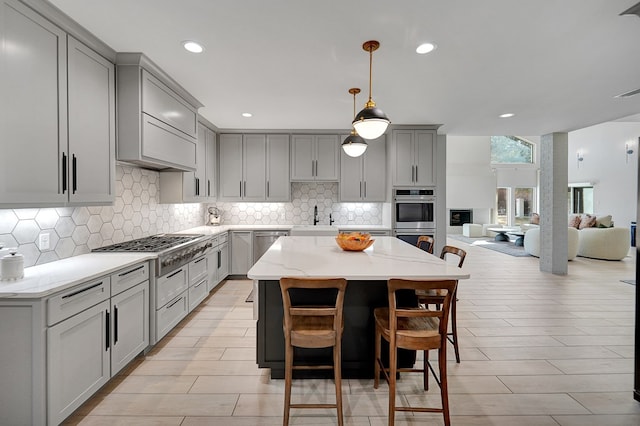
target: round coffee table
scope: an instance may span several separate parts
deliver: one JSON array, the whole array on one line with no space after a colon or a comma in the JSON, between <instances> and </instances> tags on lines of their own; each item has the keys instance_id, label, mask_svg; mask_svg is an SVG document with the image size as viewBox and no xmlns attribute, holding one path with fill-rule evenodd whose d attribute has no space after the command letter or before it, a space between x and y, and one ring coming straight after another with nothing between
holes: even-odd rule
<instances>
[{"instance_id":1,"label":"round coffee table","mask_svg":"<svg viewBox=\"0 0 640 426\"><path fill-rule=\"evenodd\" d=\"M524 232L520 230L516 231L511 231L506 233L517 237L515 241L514 240L514 245L519 246L523 246L524 244L524 238L525 232Z\"/></svg>"},{"instance_id":2,"label":"round coffee table","mask_svg":"<svg viewBox=\"0 0 640 426\"><path fill-rule=\"evenodd\" d=\"M494 232L496 233L495 240L495 241L500 242L507 242L511 240L507 234L509 234L514 232L518 232L521 230L518 228L508 228L505 227L501 228L487 228L488 231Z\"/></svg>"}]
</instances>

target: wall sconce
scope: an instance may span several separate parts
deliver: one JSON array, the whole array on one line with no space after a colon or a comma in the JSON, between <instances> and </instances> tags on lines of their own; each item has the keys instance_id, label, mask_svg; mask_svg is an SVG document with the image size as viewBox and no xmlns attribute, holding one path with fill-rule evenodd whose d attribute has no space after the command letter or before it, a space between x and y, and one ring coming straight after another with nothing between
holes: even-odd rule
<instances>
[{"instance_id":1,"label":"wall sconce","mask_svg":"<svg viewBox=\"0 0 640 426\"><path fill-rule=\"evenodd\" d=\"M626 143L625 146L626 161L628 164L629 156L631 155L635 152L634 151L632 147L633 146L628 143Z\"/></svg>"},{"instance_id":2,"label":"wall sconce","mask_svg":"<svg viewBox=\"0 0 640 426\"><path fill-rule=\"evenodd\" d=\"M578 169L580 167L580 163L584 160L583 153L581 151L577 151L577 165Z\"/></svg>"}]
</instances>

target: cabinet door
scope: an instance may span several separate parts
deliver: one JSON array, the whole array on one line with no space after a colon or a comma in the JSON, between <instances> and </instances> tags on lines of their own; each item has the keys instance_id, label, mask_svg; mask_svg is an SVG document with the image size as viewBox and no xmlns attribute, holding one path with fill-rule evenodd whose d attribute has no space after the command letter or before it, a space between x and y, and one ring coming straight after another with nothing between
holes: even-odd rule
<instances>
[{"instance_id":1,"label":"cabinet door","mask_svg":"<svg viewBox=\"0 0 640 426\"><path fill-rule=\"evenodd\" d=\"M17 204L22 205L52 203L61 204L69 198L63 190L62 164L63 156L67 157L67 105L66 34L34 11L15 0L4 0L0 5L0 133L0 197L2 204Z\"/></svg>"},{"instance_id":2,"label":"cabinet door","mask_svg":"<svg viewBox=\"0 0 640 426\"><path fill-rule=\"evenodd\" d=\"M338 181L339 177L339 152L340 146L337 135L316 135L316 152L315 179L325 181Z\"/></svg>"},{"instance_id":3,"label":"cabinet door","mask_svg":"<svg viewBox=\"0 0 640 426\"><path fill-rule=\"evenodd\" d=\"M341 168L340 173L340 201L362 201L363 193L363 177L362 179L363 156L357 157L352 157L348 155L341 148L341 153L340 164ZM368 146L367 151L370 149Z\"/></svg>"},{"instance_id":4,"label":"cabinet door","mask_svg":"<svg viewBox=\"0 0 640 426\"><path fill-rule=\"evenodd\" d=\"M266 135L244 135L243 138L243 178L242 198L246 201L264 201L266 197Z\"/></svg>"},{"instance_id":5,"label":"cabinet door","mask_svg":"<svg viewBox=\"0 0 640 426\"><path fill-rule=\"evenodd\" d=\"M416 131L415 134L414 151L416 170L415 181L417 185L435 185L435 165L434 160L435 138L436 136L434 131Z\"/></svg>"},{"instance_id":6,"label":"cabinet door","mask_svg":"<svg viewBox=\"0 0 640 426\"><path fill-rule=\"evenodd\" d=\"M116 374L149 345L149 281L146 281L111 298L111 304L112 319L111 336L112 348L111 353L111 376Z\"/></svg>"},{"instance_id":7,"label":"cabinet door","mask_svg":"<svg viewBox=\"0 0 640 426\"><path fill-rule=\"evenodd\" d=\"M184 201L192 201L196 202L201 201L201 198L206 196L205 182L206 176L206 148L207 142L206 127L199 123L198 124L196 151L196 170L193 172L184 172L183 179L183 195Z\"/></svg>"},{"instance_id":8,"label":"cabinet door","mask_svg":"<svg viewBox=\"0 0 640 426\"><path fill-rule=\"evenodd\" d=\"M363 169L363 199L368 202L386 202L386 136L384 136L372 141L368 141L368 147L364 155L363 161L364 165Z\"/></svg>"},{"instance_id":9,"label":"cabinet door","mask_svg":"<svg viewBox=\"0 0 640 426\"><path fill-rule=\"evenodd\" d=\"M217 181L216 172L216 136L214 132L209 129L206 129L205 172L206 175L205 186L202 190L208 199L215 199L216 195L216 185Z\"/></svg>"},{"instance_id":10,"label":"cabinet door","mask_svg":"<svg viewBox=\"0 0 640 426\"><path fill-rule=\"evenodd\" d=\"M113 184L115 171L115 80L114 65L69 35L68 42L68 130L70 161L69 179L71 183L70 202L110 202L114 200Z\"/></svg>"},{"instance_id":11,"label":"cabinet door","mask_svg":"<svg viewBox=\"0 0 640 426\"><path fill-rule=\"evenodd\" d=\"M289 170L289 161L290 147L288 135L267 135L267 188L266 201L280 201L278 202L290 201L291 188Z\"/></svg>"},{"instance_id":12,"label":"cabinet door","mask_svg":"<svg viewBox=\"0 0 640 426\"><path fill-rule=\"evenodd\" d=\"M314 155L314 135L293 135L291 142L291 181L311 181L315 179L314 172L315 172Z\"/></svg>"},{"instance_id":13,"label":"cabinet door","mask_svg":"<svg viewBox=\"0 0 640 426\"><path fill-rule=\"evenodd\" d=\"M216 287L219 281L218 278L218 274L219 248L215 246L216 243L214 243L214 248L209 253L207 256L207 289L209 293L214 287Z\"/></svg>"},{"instance_id":14,"label":"cabinet door","mask_svg":"<svg viewBox=\"0 0 640 426\"><path fill-rule=\"evenodd\" d=\"M227 241L219 246L220 253L219 257L218 272L218 282L222 281L222 280L226 279L229 274L229 246Z\"/></svg>"},{"instance_id":15,"label":"cabinet door","mask_svg":"<svg viewBox=\"0 0 640 426\"><path fill-rule=\"evenodd\" d=\"M394 161L392 165L393 167L393 184L397 186L413 186L415 179L415 166L413 156L413 145L414 131L408 130L394 130L392 133L393 140L392 144L393 148Z\"/></svg>"},{"instance_id":16,"label":"cabinet door","mask_svg":"<svg viewBox=\"0 0 640 426\"><path fill-rule=\"evenodd\" d=\"M246 275L252 264L253 251L252 246L252 231L233 231L230 233L231 237L231 275Z\"/></svg>"},{"instance_id":17,"label":"cabinet door","mask_svg":"<svg viewBox=\"0 0 640 426\"><path fill-rule=\"evenodd\" d=\"M240 200L243 177L242 170L242 135L238 134L224 134L220 136L219 145L220 163L219 161L220 175L219 196L220 200L230 200L235 201Z\"/></svg>"},{"instance_id":18,"label":"cabinet door","mask_svg":"<svg viewBox=\"0 0 640 426\"><path fill-rule=\"evenodd\" d=\"M47 330L47 380L48 424L59 424L110 379L110 351L108 327L110 302L106 300L52 327Z\"/></svg>"}]
</instances>

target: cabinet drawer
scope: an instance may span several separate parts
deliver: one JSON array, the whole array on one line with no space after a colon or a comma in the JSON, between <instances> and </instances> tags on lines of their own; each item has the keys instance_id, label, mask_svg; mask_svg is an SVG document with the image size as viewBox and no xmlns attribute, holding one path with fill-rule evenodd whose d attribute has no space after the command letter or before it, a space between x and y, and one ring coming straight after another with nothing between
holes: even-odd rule
<instances>
[{"instance_id":1,"label":"cabinet drawer","mask_svg":"<svg viewBox=\"0 0 640 426\"><path fill-rule=\"evenodd\" d=\"M189 285L192 286L200 281L204 278L206 278L207 272L207 260L206 256L203 256L189 263L188 267L189 273Z\"/></svg>"},{"instance_id":2,"label":"cabinet drawer","mask_svg":"<svg viewBox=\"0 0 640 426\"><path fill-rule=\"evenodd\" d=\"M225 233L218 234L218 244L222 244L228 241L228 232L223 232Z\"/></svg>"},{"instance_id":3,"label":"cabinet drawer","mask_svg":"<svg viewBox=\"0 0 640 426\"><path fill-rule=\"evenodd\" d=\"M215 248L219 243L219 236L217 235L213 236L212 236L210 240L211 242L211 246Z\"/></svg>"},{"instance_id":4,"label":"cabinet drawer","mask_svg":"<svg viewBox=\"0 0 640 426\"><path fill-rule=\"evenodd\" d=\"M188 314L188 299L187 292L185 291L165 306L156 311L156 337L158 341L163 337Z\"/></svg>"},{"instance_id":5,"label":"cabinet drawer","mask_svg":"<svg viewBox=\"0 0 640 426\"><path fill-rule=\"evenodd\" d=\"M156 288L156 308L160 308L188 288L187 279L187 266L185 265L179 269L157 279Z\"/></svg>"},{"instance_id":6,"label":"cabinet drawer","mask_svg":"<svg viewBox=\"0 0 640 426\"><path fill-rule=\"evenodd\" d=\"M149 279L149 271L148 262L143 264L140 264L111 275L111 295L114 296L136 285Z\"/></svg>"},{"instance_id":7,"label":"cabinet drawer","mask_svg":"<svg viewBox=\"0 0 640 426\"><path fill-rule=\"evenodd\" d=\"M50 326L79 313L88 308L110 298L110 277L104 277L86 283L85 283L67 290L48 299L47 306L47 324Z\"/></svg>"},{"instance_id":8,"label":"cabinet drawer","mask_svg":"<svg viewBox=\"0 0 640 426\"><path fill-rule=\"evenodd\" d=\"M189 311L191 311L201 303L206 297L208 293L207 280L206 278L189 288L188 294L189 296Z\"/></svg>"},{"instance_id":9,"label":"cabinet drawer","mask_svg":"<svg viewBox=\"0 0 640 426\"><path fill-rule=\"evenodd\" d=\"M192 139L149 115L142 113L142 156L146 159L150 159L184 171L196 171L196 140Z\"/></svg>"},{"instance_id":10,"label":"cabinet drawer","mask_svg":"<svg viewBox=\"0 0 640 426\"><path fill-rule=\"evenodd\" d=\"M142 72L142 111L169 125L191 137L196 138L197 130L197 115L196 110L177 94L163 83L144 70Z\"/></svg>"}]
</instances>

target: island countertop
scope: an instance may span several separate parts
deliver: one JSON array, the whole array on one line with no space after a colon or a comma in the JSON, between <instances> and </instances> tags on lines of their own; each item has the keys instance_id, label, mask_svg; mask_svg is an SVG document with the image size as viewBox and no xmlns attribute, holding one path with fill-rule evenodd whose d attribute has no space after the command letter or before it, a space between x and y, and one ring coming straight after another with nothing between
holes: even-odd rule
<instances>
[{"instance_id":1,"label":"island countertop","mask_svg":"<svg viewBox=\"0 0 640 426\"><path fill-rule=\"evenodd\" d=\"M283 276L306 277L338 277L350 280L387 280L391 278L420 279L452 279L457 280L470 278L463 268L458 268L457 264L446 262L395 237L375 237L374 245L361 252L344 252L337 244L334 237L289 236L279 238L247 273L248 278L256 280L278 280Z\"/></svg>"}]
</instances>

